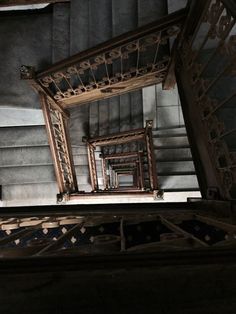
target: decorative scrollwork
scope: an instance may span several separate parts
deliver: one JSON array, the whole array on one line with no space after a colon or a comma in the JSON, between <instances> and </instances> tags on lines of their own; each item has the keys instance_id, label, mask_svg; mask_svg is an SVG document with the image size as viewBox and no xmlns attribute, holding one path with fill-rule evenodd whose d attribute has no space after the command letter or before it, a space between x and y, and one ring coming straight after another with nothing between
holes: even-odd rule
<instances>
[{"instance_id":1,"label":"decorative scrollwork","mask_svg":"<svg viewBox=\"0 0 236 314\"><path fill-rule=\"evenodd\" d=\"M221 17L218 24L217 32L217 36L221 39L222 39L226 38L230 31L234 23L234 20L232 16L227 11L227 15L221 16Z\"/></svg>"},{"instance_id":2,"label":"decorative scrollwork","mask_svg":"<svg viewBox=\"0 0 236 314\"><path fill-rule=\"evenodd\" d=\"M22 79L33 79L35 76L35 71L34 67L22 65L20 69L21 80Z\"/></svg>"},{"instance_id":3,"label":"decorative scrollwork","mask_svg":"<svg viewBox=\"0 0 236 314\"><path fill-rule=\"evenodd\" d=\"M168 36L173 37L173 36L177 36L180 31L181 27L180 25L176 25L174 26L173 26L168 29L167 29L166 33L167 31Z\"/></svg>"},{"instance_id":4,"label":"decorative scrollwork","mask_svg":"<svg viewBox=\"0 0 236 314\"><path fill-rule=\"evenodd\" d=\"M44 78L40 80L41 84L45 87L49 87L49 86L53 81L53 80L52 76L45 76Z\"/></svg>"},{"instance_id":5,"label":"decorative scrollwork","mask_svg":"<svg viewBox=\"0 0 236 314\"><path fill-rule=\"evenodd\" d=\"M105 63L106 59L104 53L103 55L99 55L94 58L94 60L96 64L96 65L100 65L104 63Z\"/></svg>"},{"instance_id":6,"label":"decorative scrollwork","mask_svg":"<svg viewBox=\"0 0 236 314\"><path fill-rule=\"evenodd\" d=\"M233 184L233 179L232 172L229 170L226 170L222 171L223 182L224 186L227 190L230 190Z\"/></svg>"},{"instance_id":7,"label":"decorative scrollwork","mask_svg":"<svg viewBox=\"0 0 236 314\"><path fill-rule=\"evenodd\" d=\"M208 10L206 14L205 20L203 21L207 21L211 24L216 24L220 16L224 9L224 7L221 1L220 0L216 0L214 4L213 2L212 4Z\"/></svg>"},{"instance_id":8,"label":"decorative scrollwork","mask_svg":"<svg viewBox=\"0 0 236 314\"><path fill-rule=\"evenodd\" d=\"M64 96L65 98L69 98L74 95L74 91L72 89L68 89L65 93L64 91Z\"/></svg>"},{"instance_id":9,"label":"decorative scrollwork","mask_svg":"<svg viewBox=\"0 0 236 314\"><path fill-rule=\"evenodd\" d=\"M225 128L224 123L220 122L215 115L213 115L208 118L207 123L209 132L210 140L215 140L221 136L225 130Z\"/></svg>"},{"instance_id":10,"label":"decorative scrollwork","mask_svg":"<svg viewBox=\"0 0 236 314\"><path fill-rule=\"evenodd\" d=\"M64 73L60 72L57 72L53 74L53 79L57 84L61 82L65 76Z\"/></svg>"},{"instance_id":11,"label":"decorative scrollwork","mask_svg":"<svg viewBox=\"0 0 236 314\"><path fill-rule=\"evenodd\" d=\"M68 67L67 72L67 73L71 74L69 75L76 74L78 72L76 66L71 66L73 67Z\"/></svg>"},{"instance_id":12,"label":"decorative scrollwork","mask_svg":"<svg viewBox=\"0 0 236 314\"><path fill-rule=\"evenodd\" d=\"M225 43L222 48L222 52L227 55L231 58L234 58L236 54L236 35L231 35L228 41L228 42Z\"/></svg>"},{"instance_id":13,"label":"decorative scrollwork","mask_svg":"<svg viewBox=\"0 0 236 314\"><path fill-rule=\"evenodd\" d=\"M195 91L195 96L197 100L198 101L199 101L205 96L207 87L209 83L208 80L205 80L201 78L194 80L195 84L194 85L195 88L194 93Z\"/></svg>"},{"instance_id":14,"label":"decorative scrollwork","mask_svg":"<svg viewBox=\"0 0 236 314\"><path fill-rule=\"evenodd\" d=\"M91 68L90 67L90 62L91 61L87 60L80 63L80 68L84 70Z\"/></svg>"},{"instance_id":15,"label":"decorative scrollwork","mask_svg":"<svg viewBox=\"0 0 236 314\"><path fill-rule=\"evenodd\" d=\"M153 34L145 39L145 47L147 47L149 45L155 45L155 44L160 42L161 38L161 32L158 33L154 34Z\"/></svg>"},{"instance_id":16,"label":"decorative scrollwork","mask_svg":"<svg viewBox=\"0 0 236 314\"><path fill-rule=\"evenodd\" d=\"M218 101L209 97L206 95L205 95L198 104L200 105L202 114L202 119L206 119L210 118L212 111L214 111L216 107L217 109L218 103Z\"/></svg>"},{"instance_id":17,"label":"decorative scrollwork","mask_svg":"<svg viewBox=\"0 0 236 314\"><path fill-rule=\"evenodd\" d=\"M121 49L114 49L108 53L109 58L106 59L107 64L112 64L113 60L115 60L123 56L122 55Z\"/></svg>"},{"instance_id":18,"label":"decorative scrollwork","mask_svg":"<svg viewBox=\"0 0 236 314\"><path fill-rule=\"evenodd\" d=\"M48 75L38 74L38 82L50 96L53 96L56 101L64 103L66 105L74 102L79 103L80 96L83 103L94 91L93 98L101 99L101 94L95 92L95 90L117 84L122 81L128 81L137 78L141 79L129 83L129 90L139 87L140 84L159 83L164 77L163 73L167 68L169 60L165 62L164 58L160 60L162 53L159 53L160 45L167 45L170 37L177 36L181 28L183 20L182 17L170 22L170 21L163 25L158 24L158 28L153 28L153 24L149 31L143 29L134 36L130 36L127 32L127 37L123 36L123 39L119 38L117 42L113 40L106 50L106 43L104 48L89 52L85 58L85 54L78 55L78 58L75 57L73 62L62 64L61 68L57 66L57 70L47 71ZM152 78L148 77L144 78L150 74L153 74ZM72 102L68 102L70 98L73 98ZM163 74L156 74L161 71ZM86 92L87 96L82 97ZM83 88L79 87L81 84Z\"/></svg>"},{"instance_id":19,"label":"decorative scrollwork","mask_svg":"<svg viewBox=\"0 0 236 314\"><path fill-rule=\"evenodd\" d=\"M64 93L58 91L54 97L54 99L59 101L63 99L64 97Z\"/></svg>"},{"instance_id":20,"label":"decorative scrollwork","mask_svg":"<svg viewBox=\"0 0 236 314\"><path fill-rule=\"evenodd\" d=\"M199 20L194 38L189 38L182 43L180 57L186 69L186 74L190 83L194 97L192 106L196 107L196 112L198 112L203 124L206 135L207 143L210 148L211 154L214 158L213 162L216 172L220 174L221 186L224 197L230 198L230 189L236 179L232 174L234 168L229 146L227 146L225 138L234 131L229 129L229 125L221 113L221 109L233 99L234 95L232 91L236 69L235 55L236 53L236 34L230 35L232 29L235 24L235 19L227 8L226 4L220 0L214 1L209 1L209 8L203 20ZM229 82L229 95L226 94L227 87L225 82ZM224 93L220 94L218 88L224 88ZM217 60L219 64L219 68L215 66ZM227 142L231 140L229 136ZM208 25L203 24L208 23Z\"/></svg>"},{"instance_id":21,"label":"decorative scrollwork","mask_svg":"<svg viewBox=\"0 0 236 314\"><path fill-rule=\"evenodd\" d=\"M139 42L138 41L134 41L136 42L133 42L129 44L125 47L128 53L131 53L138 50L139 46Z\"/></svg>"},{"instance_id":22,"label":"decorative scrollwork","mask_svg":"<svg viewBox=\"0 0 236 314\"><path fill-rule=\"evenodd\" d=\"M191 72L191 84L194 85L197 81L199 78L203 68L203 65L201 64L195 63L192 65Z\"/></svg>"}]
</instances>

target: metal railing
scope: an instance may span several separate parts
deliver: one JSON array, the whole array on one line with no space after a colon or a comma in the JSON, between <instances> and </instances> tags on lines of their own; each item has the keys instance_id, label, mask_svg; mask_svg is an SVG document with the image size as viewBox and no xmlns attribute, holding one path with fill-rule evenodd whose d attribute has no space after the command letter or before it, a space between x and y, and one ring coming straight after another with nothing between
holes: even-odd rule
<instances>
[{"instance_id":1,"label":"metal railing","mask_svg":"<svg viewBox=\"0 0 236 314\"><path fill-rule=\"evenodd\" d=\"M153 252L162 252L163 248L166 252L177 251L179 255L187 251L211 248L217 247L223 249L228 247L233 249L235 245L236 226L221 220L204 216L193 210L187 211L155 213L137 214L108 215L103 216L97 215L79 215L65 216L58 215L43 217L45 216L27 216L15 218L8 218L0 222L0 236L1 262L5 258L17 259L18 258L56 256L79 256L115 254L126 251L127 253L135 251L142 253Z\"/></svg>"},{"instance_id":2,"label":"metal railing","mask_svg":"<svg viewBox=\"0 0 236 314\"><path fill-rule=\"evenodd\" d=\"M179 33L187 15L187 11L184 9L164 17L154 22L112 39L93 48L89 49L53 65L44 71L34 74L34 83L49 96L64 107L76 104L80 104L110 97L146 86L162 82L165 78L167 74L170 61L169 38L175 39ZM32 71L32 67L25 67L27 70ZM25 76L27 79L27 72Z\"/></svg>"},{"instance_id":3,"label":"metal railing","mask_svg":"<svg viewBox=\"0 0 236 314\"><path fill-rule=\"evenodd\" d=\"M40 96L41 104L44 116L48 137L50 147L54 164L54 167L59 190L60 194L64 194L64 195L78 191L77 181L75 171L72 154L70 141L68 131L68 127L67 122L68 118L64 116L60 111L56 109L52 102L52 100L45 95L41 93Z\"/></svg>"},{"instance_id":4,"label":"metal railing","mask_svg":"<svg viewBox=\"0 0 236 314\"><path fill-rule=\"evenodd\" d=\"M178 48L179 52L179 63L177 66L177 73L180 73L179 80L181 87L187 95L188 105L183 104L186 116L190 123L198 125L194 135L196 140L202 161L208 187L213 190L215 186L219 190L212 196L227 199L236 198L236 108L235 104L236 98L236 5L234 1L214 0L200 1L204 6L203 10L193 33L186 31L182 43ZM204 137L204 141L200 144L200 136ZM214 169L214 178L209 174Z\"/></svg>"}]
</instances>

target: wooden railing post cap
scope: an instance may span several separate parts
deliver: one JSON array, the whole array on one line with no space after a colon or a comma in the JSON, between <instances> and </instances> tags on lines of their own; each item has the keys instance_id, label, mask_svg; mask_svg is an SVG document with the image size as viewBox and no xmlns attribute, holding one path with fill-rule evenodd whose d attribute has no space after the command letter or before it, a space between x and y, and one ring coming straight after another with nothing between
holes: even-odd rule
<instances>
[{"instance_id":1,"label":"wooden railing post cap","mask_svg":"<svg viewBox=\"0 0 236 314\"><path fill-rule=\"evenodd\" d=\"M152 128L153 126L153 120L146 120L146 127L148 128Z\"/></svg>"},{"instance_id":2,"label":"wooden railing post cap","mask_svg":"<svg viewBox=\"0 0 236 314\"><path fill-rule=\"evenodd\" d=\"M88 141L88 137L87 136L83 136L82 138L82 142L87 143Z\"/></svg>"},{"instance_id":3,"label":"wooden railing post cap","mask_svg":"<svg viewBox=\"0 0 236 314\"><path fill-rule=\"evenodd\" d=\"M35 67L31 66L21 65L20 70L20 75L21 79L27 80L28 79L34 79L35 77Z\"/></svg>"}]
</instances>

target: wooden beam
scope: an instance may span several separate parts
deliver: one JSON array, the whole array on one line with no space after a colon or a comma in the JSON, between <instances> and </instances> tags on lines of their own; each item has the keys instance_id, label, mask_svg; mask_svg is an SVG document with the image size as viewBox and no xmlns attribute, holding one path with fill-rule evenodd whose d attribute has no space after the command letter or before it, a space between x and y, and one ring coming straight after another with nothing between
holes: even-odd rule
<instances>
[{"instance_id":1,"label":"wooden beam","mask_svg":"<svg viewBox=\"0 0 236 314\"><path fill-rule=\"evenodd\" d=\"M70 0L1 0L0 5L0 7L13 6L29 5L40 4L54 3L65 2L70 2Z\"/></svg>"}]
</instances>

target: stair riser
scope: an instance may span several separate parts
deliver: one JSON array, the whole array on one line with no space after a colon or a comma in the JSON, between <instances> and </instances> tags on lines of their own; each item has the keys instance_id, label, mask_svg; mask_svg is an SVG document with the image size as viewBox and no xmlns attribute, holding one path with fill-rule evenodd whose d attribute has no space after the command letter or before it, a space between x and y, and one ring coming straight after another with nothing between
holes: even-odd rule
<instances>
[{"instance_id":1,"label":"stair riser","mask_svg":"<svg viewBox=\"0 0 236 314\"><path fill-rule=\"evenodd\" d=\"M50 166L39 166L6 168L0 168L0 185L5 185L30 183L56 182L53 165ZM80 184L89 184L89 172L88 167L84 166L78 166L80 167L75 167L77 175L77 179ZM98 169L97 172L98 177L100 178L102 177L102 173L100 169Z\"/></svg>"},{"instance_id":2,"label":"stair riser","mask_svg":"<svg viewBox=\"0 0 236 314\"><path fill-rule=\"evenodd\" d=\"M2 190L3 196L2 196L4 201L31 200L38 200L39 203L43 201L44 200L51 199L51 198L56 200L56 195L58 192L58 188L56 183L38 183L34 184L23 184L19 185L3 186Z\"/></svg>"},{"instance_id":3,"label":"stair riser","mask_svg":"<svg viewBox=\"0 0 236 314\"><path fill-rule=\"evenodd\" d=\"M49 147L45 146L47 147L32 147L12 148L0 149L0 168L3 166L18 166L43 164L48 165L52 164L52 160L51 153Z\"/></svg>"},{"instance_id":4,"label":"stair riser","mask_svg":"<svg viewBox=\"0 0 236 314\"><path fill-rule=\"evenodd\" d=\"M165 137L159 138L155 138L154 136L153 141L154 147L189 147L188 137L169 137L163 138Z\"/></svg>"},{"instance_id":5,"label":"stair riser","mask_svg":"<svg viewBox=\"0 0 236 314\"><path fill-rule=\"evenodd\" d=\"M157 162L157 169L158 173L165 173L172 172L170 173L177 172L194 172L195 170L194 165L192 161L188 161L180 162L176 161L178 162Z\"/></svg>"},{"instance_id":6,"label":"stair riser","mask_svg":"<svg viewBox=\"0 0 236 314\"><path fill-rule=\"evenodd\" d=\"M48 141L45 126L35 126L33 127L24 127L0 128L0 147L4 148L5 147L31 146L35 146L48 145Z\"/></svg>"},{"instance_id":7,"label":"stair riser","mask_svg":"<svg viewBox=\"0 0 236 314\"><path fill-rule=\"evenodd\" d=\"M189 189L194 189L192 188L198 189L198 183L197 179L195 175L189 175L184 176L163 176L159 177L159 180L160 188L164 190L167 189L184 189L182 190Z\"/></svg>"},{"instance_id":8,"label":"stair riser","mask_svg":"<svg viewBox=\"0 0 236 314\"><path fill-rule=\"evenodd\" d=\"M176 161L188 158L188 159L192 159L191 150L186 148L186 149L179 148L177 149L156 149L155 151L155 155L157 160L168 161Z\"/></svg>"}]
</instances>

